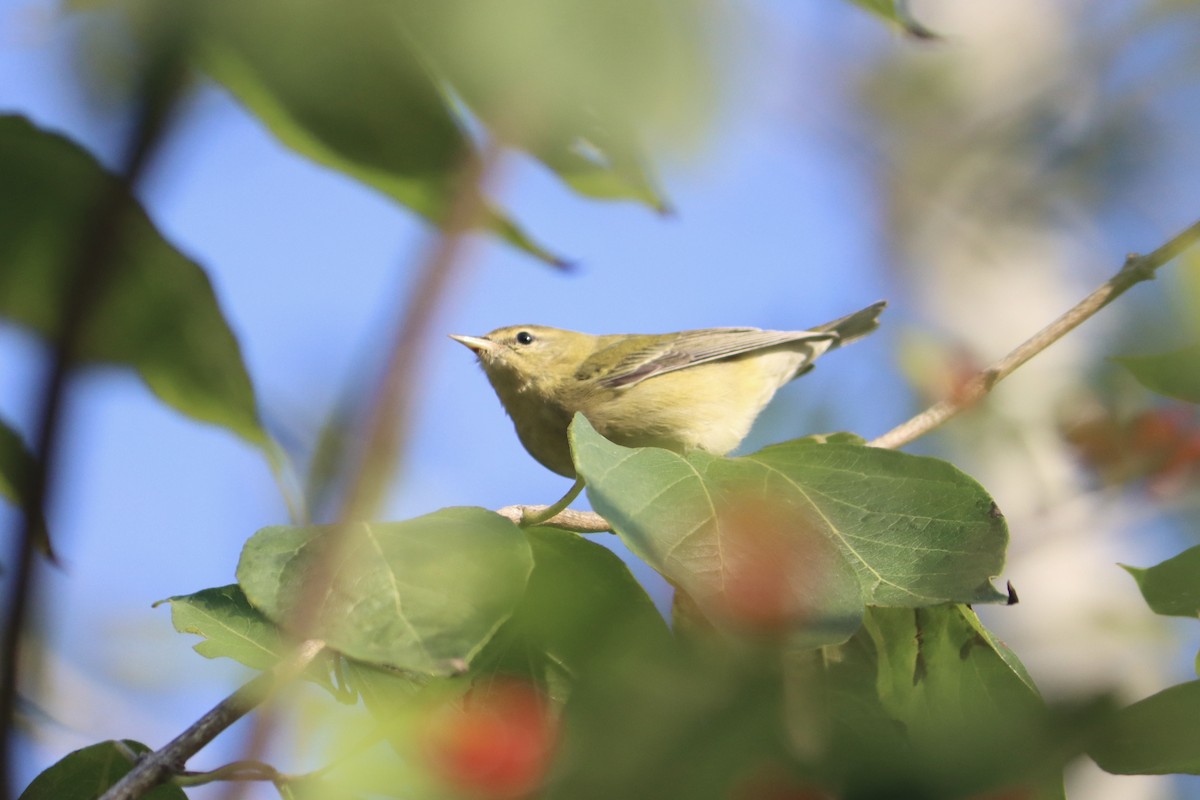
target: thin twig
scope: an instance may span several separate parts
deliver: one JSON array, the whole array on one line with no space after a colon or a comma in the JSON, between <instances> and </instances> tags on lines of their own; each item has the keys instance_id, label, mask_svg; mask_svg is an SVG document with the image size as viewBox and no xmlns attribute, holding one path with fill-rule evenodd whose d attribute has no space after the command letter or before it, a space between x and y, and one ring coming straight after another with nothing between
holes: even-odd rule
<instances>
[{"instance_id":1,"label":"thin twig","mask_svg":"<svg viewBox=\"0 0 1200 800\"><path fill-rule=\"evenodd\" d=\"M548 519L535 523L541 526L555 527L582 533L600 533L612 531L612 525L598 514L570 509L564 509ZM500 509L495 512L509 519L518 525L525 526L549 509L547 505L512 505Z\"/></svg>"},{"instance_id":2,"label":"thin twig","mask_svg":"<svg viewBox=\"0 0 1200 800\"><path fill-rule=\"evenodd\" d=\"M1154 278L1157 270L1200 240L1200 220L1147 255L1130 254L1121 269L1110 279L1070 310L991 366L975 374L952 394L911 419L870 442L871 447L898 448L922 436L979 401L998 383L1026 362L1065 335L1136 284Z\"/></svg>"},{"instance_id":3,"label":"thin twig","mask_svg":"<svg viewBox=\"0 0 1200 800\"><path fill-rule=\"evenodd\" d=\"M50 369L35 406L35 459L29 480L15 555L10 565L13 574L11 598L7 604L0 669L0 798L10 797L12 744L20 646L35 585L35 551L55 481L60 450L60 436L70 374L77 360L87 328L118 264L116 257L124 232L121 219L129 212L133 191L159 144L182 84L182 66L178 60L169 60L147 77L119 175L106 184L96 201L96 206L76 244L76 250L62 283L65 288Z\"/></svg>"},{"instance_id":4,"label":"thin twig","mask_svg":"<svg viewBox=\"0 0 1200 800\"><path fill-rule=\"evenodd\" d=\"M218 704L165 746L142 757L128 773L101 796L100 800L134 800L175 774L182 772L187 760L232 724L267 699L276 689L299 676L324 648L324 641L310 640L305 642L287 659L278 663L274 668L257 676Z\"/></svg>"}]
</instances>

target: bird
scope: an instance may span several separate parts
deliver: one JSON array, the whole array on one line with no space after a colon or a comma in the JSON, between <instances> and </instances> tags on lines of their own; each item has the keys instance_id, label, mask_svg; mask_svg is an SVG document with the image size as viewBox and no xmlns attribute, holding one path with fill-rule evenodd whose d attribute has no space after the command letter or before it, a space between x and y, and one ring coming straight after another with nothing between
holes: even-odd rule
<instances>
[{"instance_id":1,"label":"bird","mask_svg":"<svg viewBox=\"0 0 1200 800\"><path fill-rule=\"evenodd\" d=\"M576 478L567 432L576 411L582 413L597 432L616 444L631 447L659 447L681 453L700 451L723 456L736 448L779 388L812 369L818 356L873 332L887 301L880 301L858 311L807 330L780 331L743 327L697 329L663 334L623 334L595 335L534 324L501 327L483 336L451 335L453 339L472 350L510 418L525 449L543 466L563 476Z\"/></svg>"}]
</instances>

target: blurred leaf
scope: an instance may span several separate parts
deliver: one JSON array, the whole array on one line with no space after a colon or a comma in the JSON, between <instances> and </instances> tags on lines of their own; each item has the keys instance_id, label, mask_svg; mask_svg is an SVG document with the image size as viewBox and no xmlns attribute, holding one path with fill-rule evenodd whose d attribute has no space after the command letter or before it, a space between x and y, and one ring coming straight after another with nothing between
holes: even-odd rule
<instances>
[{"instance_id":1,"label":"blurred leaf","mask_svg":"<svg viewBox=\"0 0 1200 800\"><path fill-rule=\"evenodd\" d=\"M561 696L554 684L557 677L577 675L595 662L595 653L625 641L670 637L666 624L641 585L635 580L624 563L611 551L572 532L546 527L526 529L535 564L524 596L512 617L484 648L472 667L480 675L499 673L523 675L546 685L552 695Z\"/></svg>"},{"instance_id":2,"label":"blurred leaf","mask_svg":"<svg viewBox=\"0 0 1200 800\"><path fill-rule=\"evenodd\" d=\"M1155 355L1114 357L1114 360L1130 371L1139 382L1156 393L1193 403L1200 403L1200 343L1179 350Z\"/></svg>"},{"instance_id":3,"label":"blurred leaf","mask_svg":"<svg viewBox=\"0 0 1200 800\"><path fill-rule=\"evenodd\" d=\"M0 419L0 496L19 508L25 509L30 502L31 482L36 465L33 457L18 434ZM37 548L54 562L56 559L47 528L43 522L35 531Z\"/></svg>"},{"instance_id":4,"label":"blurred leaf","mask_svg":"<svg viewBox=\"0 0 1200 800\"><path fill-rule=\"evenodd\" d=\"M205 273L165 241L142 209L90 155L66 138L39 130L19 116L0 116L0 217L6 221L0 228L0 314L52 341L59 335L69 278L97 203L110 196L122 205L110 285L103 297L97 298L94 316L81 336L83 359L133 367L159 399L193 418L222 425L256 445L268 443L259 423L253 390L236 341L226 322Z\"/></svg>"},{"instance_id":5,"label":"blurred leaf","mask_svg":"<svg viewBox=\"0 0 1200 800\"><path fill-rule=\"evenodd\" d=\"M935 39L940 38L937 34L913 18L907 11L907 4L901 0L850 0L854 4L895 24L908 34L918 39Z\"/></svg>"},{"instance_id":6,"label":"blurred leaf","mask_svg":"<svg viewBox=\"0 0 1200 800\"><path fill-rule=\"evenodd\" d=\"M1194 618L1200 615L1200 546L1195 546L1151 568L1141 568L1121 565L1135 580L1147 603L1155 613L1162 615L1190 617Z\"/></svg>"},{"instance_id":7,"label":"blurred leaf","mask_svg":"<svg viewBox=\"0 0 1200 800\"><path fill-rule=\"evenodd\" d=\"M472 0L440 0L436 4L407 1L398 4L412 39L465 105L497 134L529 150L579 192L595 197L635 199L664 211L666 202L644 162L644 141L668 142L677 151L706 126L717 81L710 42L718 25L716 4L705 0L514 0L501 4L481 4Z\"/></svg>"},{"instance_id":8,"label":"blurred leaf","mask_svg":"<svg viewBox=\"0 0 1200 800\"><path fill-rule=\"evenodd\" d=\"M202 636L204 640L192 646L195 651L206 658L227 657L254 669L265 670L274 666L287 650L288 644L276 626L250 605L239 586L235 584L203 590L189 595L174 596L155 604L169 603L175 631ZM330 665L328 657L323 653L307 672L306 676L328 689L333 689L329 676Z\"/></svg>"},{"instance_id":9,"label":"blurred leaf","mask_svg":"<svg viewBox=\"0 0 1200 800\"><path fill-rule=\"evenodd\" d=\"M589 499L632 550L693 598L710 619L788 626L804 645L845 641L858 627L866 604L920 607L949 601L989 602L1007 599L988 582L1002 569L1007 525L988 494L973 480L945 462L881 449L800 440L770 447L744 458L728 459L697 452L684 456L656 448L626 449L605 440L578 414L570 429L576 465L587 484Z\"/></svg>"},{"instance_id":10,"label":"blurred leaf","mask_svg":"<svg viewBox=\"0 0 1200 800\"><path fill-rule=\"evenodd\" d=\"M1111 726L1105 729L1089 749L1089 754L1103 770L1117 774L1164 774L1175 773L1200 774L1200 681L1194 681L1169 688L1120 710Z\"/></svg>"},{"instance_id":11,"label":"blurred leaf","mask_svg":"<svg viewBox=\"0 0 1200 800\"><path fill-rule=\"evenodd\" d=\"M549 800L596 800L625 797L642 797L660 800L722 800L743 795L734 794L739 781L750 776L760 764L784 758L780 687L777 678L762 668L771 662L733 659L729 652L705 648L640 646L633 642L626 651L615 650L575 688L564 712L565 731L561 755L544 795Z\"/></svg>"},{"instance_id":12,"label":"blurred leaf","mask_svg":"<svg viewBox=\"0 0 1200 800\"><path fill-rule=\"evenodd\" d=\"M339 171L393 199L435 224L444 221L472 146L451 109L446 94L419 53L399 17L399 4L369 0L261 0L252 4L227 0L195 0L163 6L150 0L72 0L75 9L120 8L143 38L159 36L173 26L187 26L201 68L226 88L286 146L316 162ZM488 206L480 224L506 241L551 264L564 261L538 244L504 214Z\"/></svg>"},{"instance_id":13,"label":"blurred leaf","mask_svg":"<svg viewBox=\"0 0 1200 800\"><path fill-rule=\"evenodd\" d=\"M20 795L19 800L93 800L123 777L132 767L131 757L151 752L146 745L130 740L115 741L109 740L74 751L38 775ZM182 789L172 784L165 784L156 787L142 796L148 800L187 800Z\"/></svg>"},{"instance_id":14,"label":"blurred leaf","mask_svg":"<svg viewBox=\"0 0 1200 800\"><path fill-rule=\"evenodd\" d=\"M29 489L29 480L35 466L33 457L18 434L4 422L0 420L0 495L15 505L24 506Z\"/></svg>"},{"instance_id":15,"label":"blurred leaf","mask_svg":"<svg viewBox=\"0 0 1200 800\"><path fill-rule=\"evenodd\" d=\"M460 673L519 604L533 563L528 542L521 530L500 515L479 508L450 508L399 523L355 523L344 526L271 527L260 530L245 544L237 571L238 581L250 603L277 624L287 625L314 577L329 586L326 596L312 605L318 617L302 635L323 639L330 647L351 658L417 672L444 674Z\"/></svg>"}]
</instances>

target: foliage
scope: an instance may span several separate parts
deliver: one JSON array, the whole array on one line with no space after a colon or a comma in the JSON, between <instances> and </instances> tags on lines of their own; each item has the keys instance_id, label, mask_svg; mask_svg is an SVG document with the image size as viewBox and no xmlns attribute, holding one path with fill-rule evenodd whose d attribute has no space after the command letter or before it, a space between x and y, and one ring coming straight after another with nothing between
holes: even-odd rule
<instances>
[{"instance_id":1,"label":"foliage","mask_svg":"<svg viewBox=\"0 0 1200 800\"><path fill-rule=\"evenodd\" d=\"M454 507L399 522L348 520L271 526L247 538L233 584L167 598L176 631L202 637L195 651L269 673L287 663L301 639L324 643L299 676L320 685L338 751L320 771L294 777L261 768L283 797L587 798L1061 798L1063 766L1083 754L1117 774L1200 773L1200 682L1184 683L1119 709L1102 696L1047 704L1017 656L982 624L972 606L1016 601L993 584L1003 574L1009 530L986 487L945 460L870 447L849 433L783 442L739 458L618 447L577 416L569 430L574 460L592 505L629 549L675 586L676 615L670 627L620 558L578 533L547 526L523 528L487 509ZM706 54L711 8L698 0L530 0L481 10L471 2L181 2L168 12L155 3L75 2L126 26L149 70L159 49L177 47L188 65L222 84L286 146L387 195L435 225L445 224L457 197L483 189L461 181L487 137L530 153L581 195L667 207L643 145L700 127L711 101L704 88L717 70ZM111 173L77 143L11 114L0 124L0 315L54 346L79 322L76 360L130 368L164 403L196 420L223 426L275 458L238 345L203 269L174 247L147 216L126 176ZM106 741L69 754L35 779L22 799L95 797L129 772L144 744ZM1128 569L1154 613L1190 617L1200 614L1200 558L1195 547L1155 567ZM1194 345L1167 353L1118 359L1149 390L1195 404L1198 354ZM41 501L29 486L37 460L10 427L0 422L0 496L30 511ZM107 282L81 320L66 319L80 268L98 251L112 260ZM477 226L545 262L562 260L487 202ZM857 2L917 37L933 36L897 3ZM351 740L334 720L347 702L371 722L371 741ZM167 782L147 797L185 797L184 788ZM112 230L94 230L100 207L112 211Z\"/></svg>"}]
</instances>

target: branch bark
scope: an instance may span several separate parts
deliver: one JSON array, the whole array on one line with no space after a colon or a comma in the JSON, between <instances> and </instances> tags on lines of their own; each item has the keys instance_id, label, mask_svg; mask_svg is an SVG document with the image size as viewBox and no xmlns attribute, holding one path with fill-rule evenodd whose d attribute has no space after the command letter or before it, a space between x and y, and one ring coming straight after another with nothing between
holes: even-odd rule
<instances>
[{"instance_id":1,"label":"branch bark","mask_svg":"<svg viewBox=\"0 0 1200 800\"><path fill-rule=\"evenodd\" d=\"M135 800L172 776L183 771L188 759L241 717L265 701L279 687L299 676L324 648L324 641L310 640L301 644L288 659L279 663L271 670L261 674L224 699L165 746L141 758L131 770L101 796L100 800Z\"/></svg>"},{"instance_id":2,"label":"branch bark","mask_svg":"<svg viewBox=\"0 0 1200 800\"><path fill-rule=\"evenodd\" d=\"M940 401L906 422L868 443L873 447L898 448L924 435L978 402L1001 381L1026 362L1074 329L1136 284L1154 278L1158 269L1200 241L1200 222L1199 220L1147 255L1130 254L1118 272L1074 307L991 366L976 373L951 396Z\"/></svg>"},{"instance_id":3,"label":"branch bark","mask_svg":"<svg viewBox=\"0 0 1200 800\"><path fill-rule=\"evenodd\" d=\"M580 533L602 533L611 531L611 524L598 514L570 509L564 509L548 519L538 523L538 525L560 528ZM535 518L551 507L546 505L511 505L497 510L497 513L509 519L518 525L526 525L528 520Z\"/></svg>"}]
</instances>

